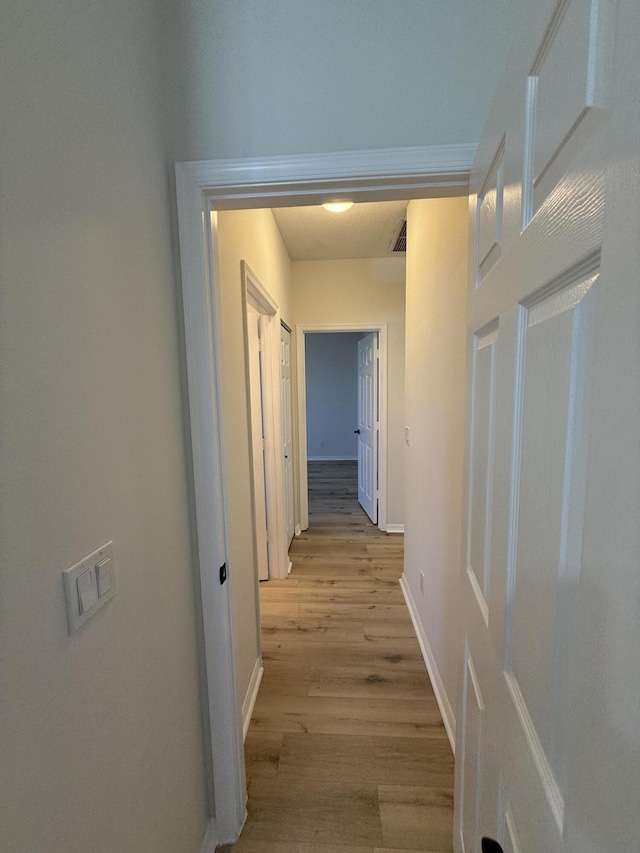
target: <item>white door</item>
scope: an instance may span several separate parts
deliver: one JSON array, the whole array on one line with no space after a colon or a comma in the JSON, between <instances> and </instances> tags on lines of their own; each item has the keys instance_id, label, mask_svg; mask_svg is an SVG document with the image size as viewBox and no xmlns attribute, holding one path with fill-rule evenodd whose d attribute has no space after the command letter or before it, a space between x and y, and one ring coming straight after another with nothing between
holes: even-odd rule
<instances>
[{"instance_id":1,"label":"white door","mask_svg":"<svg viewBox=\"0 0 640 853\"><path fill-rule=\"evenodd\" d=\"M293 461L292 425L291 353L291 332L281 324L280 330L281 348L281 390L282 412L282 432L284 471L286 536L287 546L291 543L294 533L294 484Z\"/></svg>"},{"instance_id":2,"label":"white door","mask_svg":"<svg viewBox=\"0 0 640 853\"><path fill-rule=\"evenodd\" d=\"M377 333L370 333L358 342L358 427L356 431L358 439L358 496L359 502L373 523L377 523L378 503L377 481L378 473L378 419L377 415L378 403L377 383L378 379Z\"/></svg>"},{"instance_id":3,"label":"white door","mask_svg":"<svg viewBox=\"0 0 640 853\"><path fill-rule=\"evenodd\" d=\"M258 574L259 580L267 580L269 576L269 567L267 521L267 505L265 475L265 453L260 332L260 319L258 313L248 309L247 321L250 385L252 465L254 494L254 504Z\"/></svg>"},{"instance_id":4,"label":"white door","mask_svg":"<svg viewBox=\"0 0 640 853\"><path fill-rule=\"evenodd\" d=\"M482 836L496 839L507 853L610 853L640 849L640 101L640 4L635 0L538 0L521 5L525 18L478 153L472 179L468 381L467 542L463 581L465 652L456 748L456 851L480 853Z\"/></svg>"}]
</instances>

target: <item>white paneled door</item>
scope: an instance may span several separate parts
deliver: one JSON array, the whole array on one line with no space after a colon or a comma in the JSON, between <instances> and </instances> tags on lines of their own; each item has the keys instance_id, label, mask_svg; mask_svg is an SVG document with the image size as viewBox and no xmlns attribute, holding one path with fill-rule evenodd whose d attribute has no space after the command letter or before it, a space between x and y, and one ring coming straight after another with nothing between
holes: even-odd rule
<instances>
[{"instance_id":1,"label":"white paneled door","mask_svg":"<svg viewBox=\"0 0 640 853\"><path fill-rule=\"evenodd\" d=\"M522 6L526 20L517 39L472 172L471 227L473 236L468 317L468 410L466 559L463 583L465 643L456 757L456 851L480 853L482 837L495 839L508 853L615 853L640 849L640 195L640 4L635 0L539 0Z\"/></svg>"},{"instance_id":2,"label":"white paneled door","mask_svg":"<svg viewBox=\"0 0 640 853\"><path fill-rule=\"evenodd\" d=\"M260 580L267 580L269 576L269 563L266 484L265 475L265 442L263 387L261 318L255 311L249 310L247 314L247 328L249 363L251 431L252 463L255 523L256 527L256 545L258 576Z\"/></svg>"},{"instance_id":3,"label":"white paneled door","mask_svg":"<svg viewBox=\"0 0 640 853\"><path fill-rule=\"evenodd\" d=\"M284 471L285 509L286 541L289 546L294 534L294 483L293 460L292 417L291 353L291 332L281 324L280 331L281 394L282 410L282 432Z\"/></svg>"},{"instance_id":4,"label":"white paneled door","mask_svg":"<svg viewBox=\"0 0 640 853\"><path fill-rule=\"evenodd\" d=\"M358 426L357 430L358 462L358 496L359 502L374 524L378 521L378 491L377 487L378 469L378 370L377 333L370 333L358 341Z\"/></svg>"}]
</instances>

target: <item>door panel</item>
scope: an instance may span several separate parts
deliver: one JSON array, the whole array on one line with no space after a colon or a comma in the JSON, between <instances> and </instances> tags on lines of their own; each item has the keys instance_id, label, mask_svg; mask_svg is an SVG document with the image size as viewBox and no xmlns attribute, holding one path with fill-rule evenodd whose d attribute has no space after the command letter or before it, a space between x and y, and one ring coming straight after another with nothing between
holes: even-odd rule
<instances>
[{"instance_id":1,"label":"door panel","mask_svg":"<svg viewBox=\"0 0 640 853\"><path fill-rule=\"evenodd\" d=\"M461 834L465 849L473 851L478 835L478 821L481 790L481 767L483 719L484 705L473 660L467 649L463 683L463 715L462 724L464 731L464 753L462 760L463 783L461 792L462 800L460 806Z\"/></svg>"},{"instance_id":2,"label":"door panel","mask_svg":"<svg viewBox=\"0 0 640 853\"><path fill-rule=\"evenodd\" d=\"M472 173L468 327L468 420L466 482L466 552L463 584L465 657L456 756L456 851L479 851L481 836L495 837L511 853L612 853L638 848L640 821L637 793L640 788L640 665L636 649L640 606L640 307L640 124L638 43L640 39L640 7L635 0L542 0L523 6L524 17Z\"/></svg>"},{"instance_id":3,"label":"door panel","mask_svg":"<svg viewBox=\"0 0 640 853\"><path fill-rule=\"evenodd\" d=\"M249 367L252 461L257 560L259 580L267 580L269 576L269 565L267 519L267 506L264 451L264 412L263 405L259 318L256 312L247 310L247 324Z\"/></svg>"},{"instance_id":4,"label":"door panel","mask_svg":"<svg viewBox=\"0 0 640 853\"><path fill-rule=\"evenodd\" d=\"M377 523L378 502L377 497L377 435L378 431L377 414L377 333L371 333L358 342L358 496L359 502L373 523Z\"/></svg>"},{"instance_id":5,"label":"door panel","mask_svg":"<svg viewBox=\"0 0 640 853\"><path fill-rule=\"evenodd\" d=\"M294 489L292 427L292 398L291 375L291 332L282 325L280 329L281 345L281 389L282 411L282 433L284 468L285 506L285 517L287 546L291 543L294 533Z\"/></svg>"},{"instance_id":6,"label":"door panel","mask_svg":"<svg viewBox=\"0 0 640 853\"><path fill-rule=\"evenodd\" d=\"M470 581L476 595L479 607L488 624L488 602L491 564L490 551L491 510L495 368L498 333L498 325L496 321L473 336L473 394L472 435L470 452L471 464L471 475L468 544L469 563L467 567Z\"/></svg>"}]
</instances>

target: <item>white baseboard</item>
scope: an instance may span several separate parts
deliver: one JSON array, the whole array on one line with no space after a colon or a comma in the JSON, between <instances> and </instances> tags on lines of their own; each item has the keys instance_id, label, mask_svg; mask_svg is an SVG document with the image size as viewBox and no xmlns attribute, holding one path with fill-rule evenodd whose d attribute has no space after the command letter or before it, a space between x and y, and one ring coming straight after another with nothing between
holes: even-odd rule
<instances>
[{"instance_id":1,"label":"white baseboard","mask_svg":"<svg viewBox=\"0 0 640 853\"><path fill-rule=\"evenodd\" d=\"M394 534L398 533L400 534L404 534L404 524L387 524L386 529L386 533Z\"/></svg>"},{"instance_id":2,"label":"white baseboard","mask_svg":"<svg viewBox=\"0 0 640 853\"><path fill-rule=\"evenodd\" d=\"M358 457L353 455L343 456L335 456L307 456L307 461L315 462L316 461L320 462L341 461L357 461Z\"/></svg>"},{"instance_id":3,"label":"white baseboard","mask_svg":"<svg viewBox=\"0 0 640 853\"><path fill-rule=\"evenodd\" d=\"M288 565L287 576L290 575L291 571L292 571L293 565L291 560L289 560Z\"/></svg>"},{"instance_id":4,"label":"white baseboard","mask_svg":"<svg viewBox=\"0 0 640 853\"><path fill-rule=\"evenodd\" d=\"M257 658L244 701L242 707L243 733L243 741L246 737L247 733L264 671L261 658Z\"/></svg>"},{"instance_id":5,"label":"white baseboard","mask_svg":"<svg viewBox=\"0 0 640 853\"><path fill-rule=\"evenodd\" d=\"M295 526L294 535L296 536L300 536L302 531L302 530L299 524Z\"/></svg>"},{"instance_id":6,"label":"white baseboard","mask_svg":"<svg viewBox=\"0 0 640 853\"><path fill-rule=\"evenodd\" d=\"M216 825L215 818L210 818L201 847L200 853L214 853L219 844Z\"/></svg>"},{"instance_id":7,"label":"white baseboard","mask_svg":"<svg viewBox=\"0 0 640 853\"><path fill-rule=\"evenodd\" d=\"M423 657L431 682L452 750L455 755L455 743L456 721L440 675L437 667L436 662L419 615L418 609L404 573L402 574L400 584L413 624Z\"/></svg>"}]
</instances>

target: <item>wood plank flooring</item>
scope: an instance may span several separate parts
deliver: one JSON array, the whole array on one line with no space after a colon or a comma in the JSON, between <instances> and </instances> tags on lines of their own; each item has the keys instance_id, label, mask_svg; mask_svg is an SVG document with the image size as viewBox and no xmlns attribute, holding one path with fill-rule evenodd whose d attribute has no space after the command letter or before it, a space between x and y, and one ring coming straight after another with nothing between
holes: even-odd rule
<instances>
[{"instance_id":1,"label":"wood plank flooring","mask_svg":"<svg viewBox=\"0 0 640 853\"><path fill-rule=\"evenodd\" d=\"M242 853L447 853L452 850L453 757L398 582L403 567L403 536L381 534L357 504L357 477L355 463L309 463L310 529L294 539L290 552L293 566L289 580L262 582L260 589L265 673L245 744L248 790L248 819L238 843L224 850Z\"/></svg>"}]
</instances>

